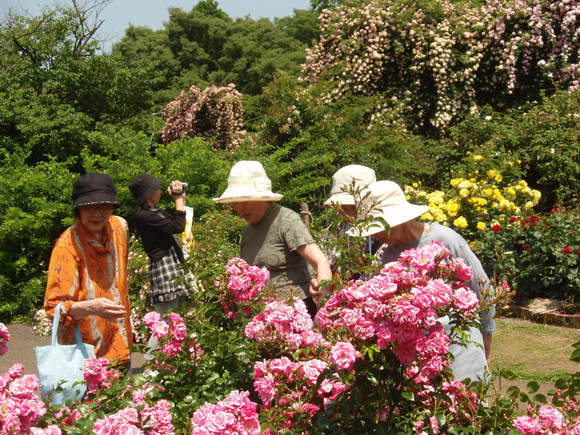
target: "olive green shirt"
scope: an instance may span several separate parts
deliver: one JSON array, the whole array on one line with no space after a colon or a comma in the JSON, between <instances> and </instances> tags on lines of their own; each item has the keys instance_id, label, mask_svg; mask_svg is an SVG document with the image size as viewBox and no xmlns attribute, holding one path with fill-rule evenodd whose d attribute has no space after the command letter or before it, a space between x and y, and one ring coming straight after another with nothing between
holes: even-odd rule
<instances>
[{"instance_id":1,"label":"olive green shirt","mask_svg":"<svg viewBox=\"0 0 580 435\"><path fill-rule=\"evenodd\" d=\"M272 203L259 223L247 225L242 238L240 256L250 264L267 268L270 273L270 279L267 284L273 291L275 296L280 299L286 299L290 297L309 297L310 274L306 260L297 252L297 248L314 242L312 236L297 213L287 208Z\"/></svg>"}]
</instances>

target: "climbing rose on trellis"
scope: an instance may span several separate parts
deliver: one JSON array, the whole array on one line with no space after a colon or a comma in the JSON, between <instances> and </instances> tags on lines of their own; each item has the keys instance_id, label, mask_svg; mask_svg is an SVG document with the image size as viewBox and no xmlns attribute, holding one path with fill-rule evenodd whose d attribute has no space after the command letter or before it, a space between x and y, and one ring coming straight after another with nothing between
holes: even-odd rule
<instances>
[{"instance_id":1,"label":"climbing rose on trellis","mask_svg":"<svg viewBox=\"0 0 580 435\"><path fill-rule=\"evenodd\" d=\"M412 3L375 0L365 2L345 0L336 8L323 10L319 18L321 35L318 45L308 51L300 80L308 86L328 78L334 83L321 98L321 103L328 104L350 95L376 96L381 99L371 117L371 124L385 124L391 111L400 111L414 127L428 127L443 131L468 113L476 113L481 104L504 104L516 98L535 98L539 89L558 87L572 91L578 88L578 58L579 36L577 26L580 9L577 1L561 0L546 2L539 0L490 0L476 6L445 0Z\"/></svg>"},{"instance_id":2,"label":"climbing rose on trellis","mask_svg":"<svg viewBox=\"0 0 580 435\"><path fill-rule=\"evenodd\" d=\"M187 136L194 137L200 136L213 139L214 149L231 149L236 147L240 144L245 133L242 122L243 112L241 92L237 91L234 84L223 87L211 86L202 90L194 85L187 91L182 91L176 99L168 103L164 109L163 114L165 122L162 132L162 139L165 144Z\"/></svg>"}]
</instances>

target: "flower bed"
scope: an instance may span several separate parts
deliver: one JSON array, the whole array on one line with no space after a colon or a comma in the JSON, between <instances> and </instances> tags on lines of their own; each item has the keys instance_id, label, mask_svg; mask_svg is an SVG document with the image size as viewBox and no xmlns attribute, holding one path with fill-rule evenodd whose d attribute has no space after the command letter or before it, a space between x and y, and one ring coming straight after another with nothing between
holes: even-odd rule
<instances>
[{"instance_id":1,"label":"flower bed","mask_svg":"<svg viewBox=\"0 0 580 435\"><path fill-rule=\"evenodd\" d=\"M265 285L268 272L233 258L213 286L197 297L190 312L168 314L164 319L156 313L147 313L137 327L155 336L159 342L154 358L145 364L146 375L123 377L103 359L88 359L85 369L87 393L83 401L58 408L28 397L39 389L35 375L23 376L16 366L5 376L0 409L16 409L19 413L0 413L0 429L5 433L77 433L215 434L222 433L258 434L293 433L370 433L376 431L407 433L461 433L477 424L481 431L533 433L547 433L551 430L570 434L580 430L575 386L579 381L577 373L559 381L551 398L510 388L507 396L490 399L487 384L480 382L462 383L451 376L449 347L451 343L466 344L468 327L476 324L478 300L465 284L472 272L438 243L403 253L399 261L384 266L378 275L363 281L351 281L331 294L313 322L301 300L284 301L272 300ZM454 334L446 335L438 319L449 315ZM520 400L528 404L529 412L524 416L518 412ZM24 403L35 404L33 414ZM4 342L10 340L8 334L1 334ZM580 359L580 342L575 357Z\"/></svg>"}]
</instances>

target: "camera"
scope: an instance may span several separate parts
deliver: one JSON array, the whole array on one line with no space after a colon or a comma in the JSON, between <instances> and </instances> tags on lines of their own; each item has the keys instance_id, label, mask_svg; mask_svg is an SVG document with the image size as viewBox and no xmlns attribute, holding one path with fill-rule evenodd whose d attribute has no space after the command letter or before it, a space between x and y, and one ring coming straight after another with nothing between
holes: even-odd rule
<instances>
[{"instance_id":1,"label":"camera","mask_svg":"<svg viewBox=\"0 0 580 435\"><path fill-rule=\"evenodd\" d=\"M182 187L182 190L178 190L172 189L172 191L171 191L173 195L180 195L188 192L188 184L184 182L181 183Z\"/></svg>"}]
</instances>

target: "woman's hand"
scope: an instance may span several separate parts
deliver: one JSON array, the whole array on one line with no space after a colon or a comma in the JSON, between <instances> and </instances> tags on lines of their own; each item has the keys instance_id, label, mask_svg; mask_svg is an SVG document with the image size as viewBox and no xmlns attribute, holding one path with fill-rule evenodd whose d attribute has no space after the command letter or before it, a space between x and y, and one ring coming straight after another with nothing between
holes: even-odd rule
<instances>
[{"instance_id":1,"label":"woman's hand","mask_svg":"<svg viewBox=\"0 0 580 435\"><path fill-rule=\"evenodd\" d=\"M317 274L316 278L311 280L309 288L310 294L317 306L318 306L326 294L324 289L320 288L320 284L324 281L330 281L332 278L332 274L329 263L325 256L317 245L313 243L301 246L297 250L297 252L316 269Z\"/></svg>"},{"instance_id":2,"label":"woman's hand","mask_svg":"<svg viewBox=\"0 0 580 435\"><path fill-rule=\"evenodd\" d=\"M113 301L107 298L102 297L84 301L75 302L71 307L68 314L76 320L81 319L89 315L96 315L108 319L113 319L125 317L126 310L124 306Z\"/></svg>"},{"instance_id":3,"label":"woman's hand","mask_svg":"<svg viewBox=\"0 0 580 435\"><path fill-rule=\"evenodd\" d=\"M183 187L182 182L177 180L173 180L167 190L169 196L175 200L176 206L175 205L176 210L185 211L185 193ZM175 191L182 193L176 194L172 193Z\"/></svg>"}]
</instances>

